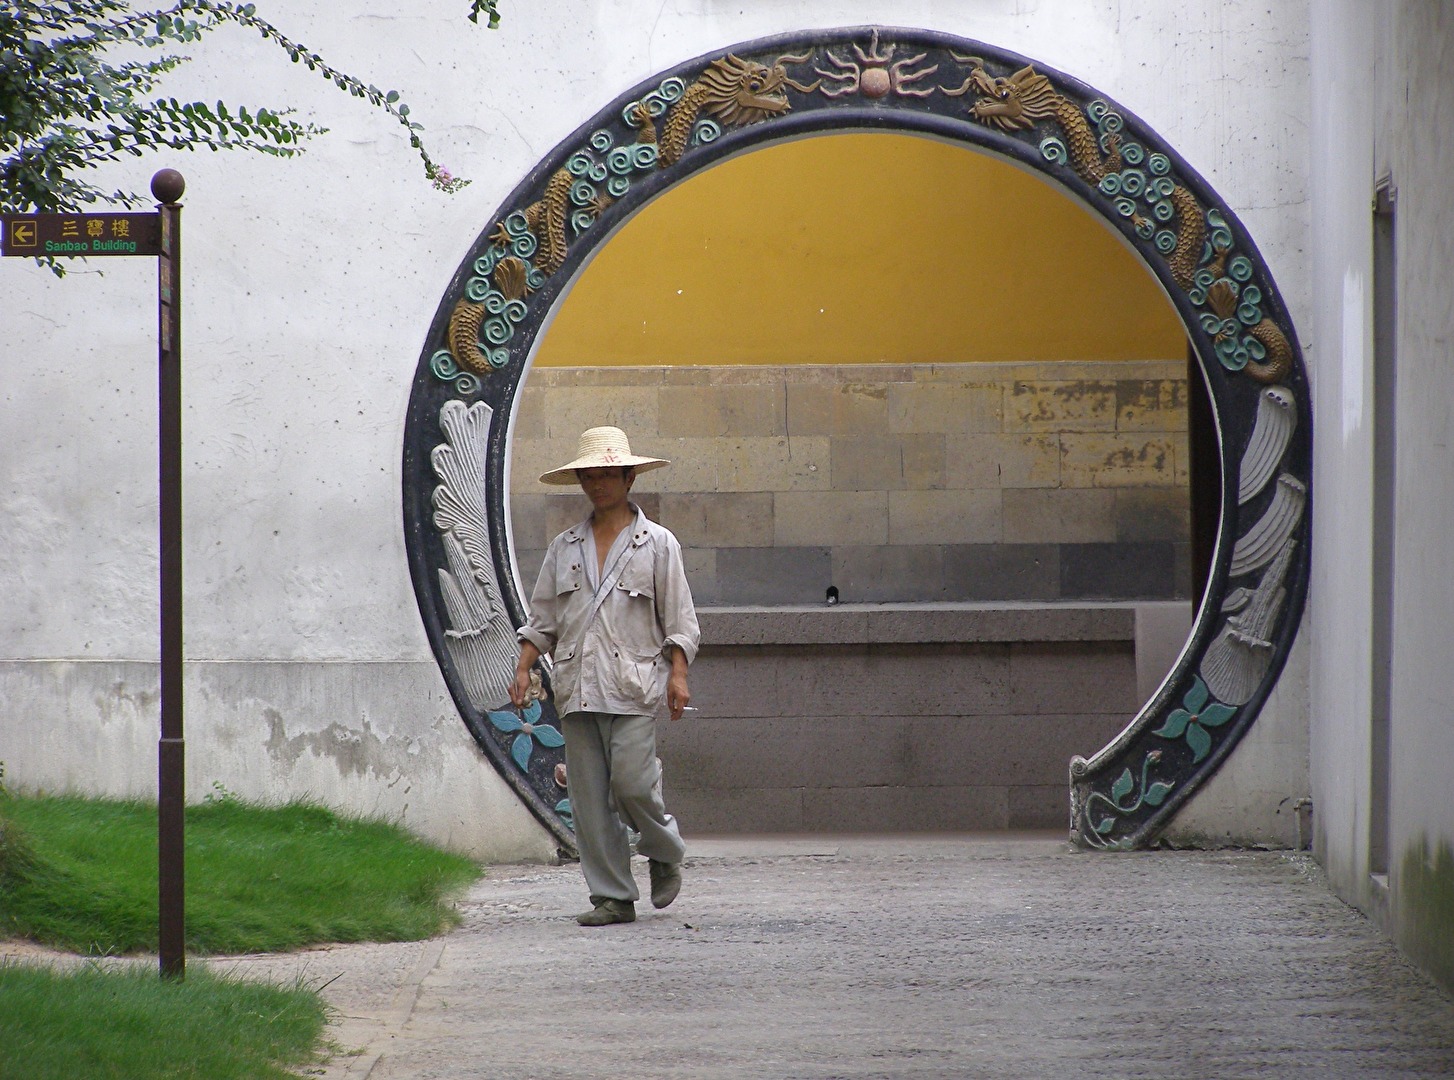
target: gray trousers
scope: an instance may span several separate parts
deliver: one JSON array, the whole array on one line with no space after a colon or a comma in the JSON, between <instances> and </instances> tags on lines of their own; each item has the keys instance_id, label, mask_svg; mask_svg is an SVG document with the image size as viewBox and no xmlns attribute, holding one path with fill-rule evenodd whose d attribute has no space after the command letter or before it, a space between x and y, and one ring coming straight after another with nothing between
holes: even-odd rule
<instances>
[{"instance_id":1,"label":"gray trousers","mask_svg":"<svg viewBox=\"0 0 1454 1080\"><path fill-rule=\"evenodd\" d=\"M650 859L673 864L683 861L685 849L676 820L665 811L661 790L661 777L655 749L655 721L653 716L579 712L562 717L570 800L583 873L593 903L606 898L635 902L640 894L631 870L628 825L639 833L638 852Z\"/></svg>"}]
</instances>

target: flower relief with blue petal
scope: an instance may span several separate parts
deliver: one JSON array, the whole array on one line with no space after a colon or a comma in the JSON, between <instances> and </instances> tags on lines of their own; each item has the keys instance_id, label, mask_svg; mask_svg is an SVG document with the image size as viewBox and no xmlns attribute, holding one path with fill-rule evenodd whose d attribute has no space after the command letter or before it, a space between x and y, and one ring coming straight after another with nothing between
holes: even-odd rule
<instances>
[{"instance_id":1,"label":"flower relief with blue petal","mask_svg":"<svg viewBox=\"0 0 1454 1080\"><path fill-rule=\"evenodd\" d=\"M1212 739L1207 729L1219 727L1228 721L1237 711L1234 707L1212 701L1210 692L1201 678L1197 677L1183 699L1183 708L1172 711L1161 728L1155 731L1154 735L1169 739L1185 738L1188 746L1193 752L1193 764L1202 761L1210 751Z\"/></svg>"},{"instance_id":2,"label":"flower relief with blue petal","mask_svg":"<svg viewBox=\"0 0 1454 1080\"><path fill-rule=\"evenodd\" d=\"M502 732L519 732L511 746L511 756L522 771L528 771L529 761L536 741L545 747L556 748L564 745L564 737L554 726L540 722L542 712L540 702L536 700L518 714L506 711L489 711L487 715L493 725Z\"/></svg>"}]
</instances>

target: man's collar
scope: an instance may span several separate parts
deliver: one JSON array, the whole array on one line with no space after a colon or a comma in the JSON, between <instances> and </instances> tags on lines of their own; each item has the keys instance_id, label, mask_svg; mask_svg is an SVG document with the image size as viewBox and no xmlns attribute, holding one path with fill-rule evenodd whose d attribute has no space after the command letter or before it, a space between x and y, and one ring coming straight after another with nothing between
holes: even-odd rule
<instances>
[{"instance_id":1,"label":"man's collar","mask_svg":"<svg viewBox=\"0 0 1454 1080\"><path fill-rule=\"evenodd\" d=\"M645 543L649 538L648 520L641 509L636 504L632 503L632 507L636 512L636 517L632 526L632 545L638 547Z\"/></svg>"},{"instance_id":2,"label":"man's collar","mask_svg":"<svg viewBox=\"0 0 1454 1080\"><path fill-rule=\"evenodd\" d=\"M650 534L647 525L648 520L638 505L631 501L630 506L635 513L635 517L631 525L632 542L633 546L639 546L648 540ZM566 541L572 543L583 542L591 525L593 517L589 516L566 531Z\"/></svg>"}]
</instances>

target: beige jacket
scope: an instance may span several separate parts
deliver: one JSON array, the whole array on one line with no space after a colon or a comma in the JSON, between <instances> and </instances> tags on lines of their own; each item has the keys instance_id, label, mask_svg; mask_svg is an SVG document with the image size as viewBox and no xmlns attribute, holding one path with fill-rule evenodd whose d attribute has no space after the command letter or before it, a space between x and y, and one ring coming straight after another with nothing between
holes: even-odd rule
<instances>
[{"instance_id":1,"label":"beige jacket","mask_svg":"<svg viewBox=\"0 0 1454 1080\"><path fill-rule=\"evenodd\" d=\"M601 587L593 595L585 571L586 538L591 525L589 518L557 536L547 550L532 598L529 621L517 634L553 659L552 688L558 715L584 711L623 714L653 714L663 700L670 671L667 645L679 646L689 664L697 654L700 632L678 542L669 530L650 520L636 507L636 518L619 561L608 556Z\"/></svg>"}]
</instances>

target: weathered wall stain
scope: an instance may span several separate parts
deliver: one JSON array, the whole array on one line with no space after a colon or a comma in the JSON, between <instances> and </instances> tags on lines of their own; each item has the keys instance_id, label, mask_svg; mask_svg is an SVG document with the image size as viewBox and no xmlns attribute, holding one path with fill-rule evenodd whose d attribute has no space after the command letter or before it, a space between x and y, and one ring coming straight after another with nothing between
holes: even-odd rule
<instances>
[{"instance_id":1,"label":"weathered wall stain","mask_svg":"<svg viewBox=\"0 0 1454 1080\"><path fill-rule=\"evenodd\" d=\"M159 691L156 687L134 688L124 680L118 679L112 681L106 689L95 693L93 699L98 714L106 721L124 718L130 720L140 716L159 714Z\"/></svg>"},{"instance_id":2,"label":"weathered wall stain","mask_svg":"<svg viewBox=\"0 0 1454 1080\"><path fill-rule=\"evenodd\" d=\"M1396 893L1400 916L1397 934L1400 946L1420 967L1429 972L1447 989L1454 991L1454 923L1454 849L1448 839L1440 838L1432 848L1427 835L1422 835L1405 849L1396 884Z\"/></svg>"},{"instance_id":3,"label":"weathered wall stain","mask_svg":"<svg viewBox=\"0 0 1454 1080\"><path fill-rule=\"evenodd\" d=\"M1096 380L1071 380L1061 382L1015 383L1012 390L1012 407L1022 422L1034 424L1056 424L1094 417L1104 418L1105 423L1094 426L1113 426L1117 399L1117 386L1115 382Z\"/></svg>"},{"instance_id":4,"label":"weathered wall stain","mask_svg":"<svg viewBox=\"0 0 1454 1080\"><path fill-rule=\"evenodd\" d=\"M416 759L421 752L418 738L379 738L366 717L360 719L357 728L335 721L318 731L289 735L283 714L273 708L265 708L262 715L270 731L265 745L270 759L276 764L294 768L307 752L319 759L332 761L344 777L367 778L370 774L392 786L405 774L401 755Z\"/></svg>"},{"instance_id":5,"label":"weathered wall stain","mask_svg":"<svg viewBox=\"0 0 1454 1080\"><path fill-rule=\"evenodd\" d=\"M1168 452L1165 447L1154 444L1145 444L1137 447L1120 447L1105 454L1102 460L1102 467L1107 470L1126 469L1136 465L1145 465L1158 470L1166 468L1168 464Z\"/></svg>"}]
</instances>

